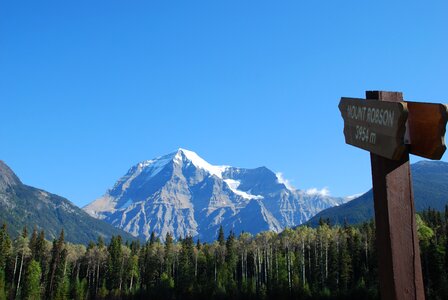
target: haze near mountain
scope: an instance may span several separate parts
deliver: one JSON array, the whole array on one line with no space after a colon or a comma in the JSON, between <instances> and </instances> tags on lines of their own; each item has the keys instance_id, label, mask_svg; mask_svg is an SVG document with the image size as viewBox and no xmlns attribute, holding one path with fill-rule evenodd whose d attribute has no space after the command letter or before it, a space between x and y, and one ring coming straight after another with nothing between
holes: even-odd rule
<instances>
[{"instance_id":1,"label":"haze near mountain","mask_svg":"<svg viewBox=\"0 0 448 300\"><path fill-rule=\"evenodd\" d=\"M251 169L211 165L193 152L181 148L175 152L152 160L144 161L134 166L103 196L83 208L92 216L101 219L138 237L148 239L152 231L163 240L168 232L178 238L190 235L205 241L214 240L221 225L227 233L232 230L237 234L243 231L255 234L261 231L268 230L279 232L286 227L292 227L304 222L325 208L342 204L348 200L341 198L336 198L316 192L312 193L288 188L278 176L266 167Z\"/></svg>"}]
</instances>

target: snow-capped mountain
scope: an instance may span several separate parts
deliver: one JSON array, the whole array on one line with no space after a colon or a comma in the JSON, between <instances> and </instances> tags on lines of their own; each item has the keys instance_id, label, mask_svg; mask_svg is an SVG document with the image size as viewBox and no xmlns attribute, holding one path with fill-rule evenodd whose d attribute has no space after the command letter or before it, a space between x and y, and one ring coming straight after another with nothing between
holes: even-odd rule
<instances>
[{"instance_id":1,"label":"snow-capped mountain","mask_svg":"<svg viewBox=\"0 0 448 300\"><path fill-rule=\"evenodd\" d=\"M215 239L220 226L228 233L231 229L237 234L243 231L255 234L265 230L279 231L303 223L323 209L344 203L348 199L331 197L323 193L296 190L286 186L282 179L273 172L265 167L250 169L211 165L192 151L180 149L175 152L152 160L144 161L134 166L103 196L83 208L90 215L103 220L140 238L148 239L152 231L163 240L169 231L177 238L189 235L208 241Z\"/></svg>"}]
</instances>

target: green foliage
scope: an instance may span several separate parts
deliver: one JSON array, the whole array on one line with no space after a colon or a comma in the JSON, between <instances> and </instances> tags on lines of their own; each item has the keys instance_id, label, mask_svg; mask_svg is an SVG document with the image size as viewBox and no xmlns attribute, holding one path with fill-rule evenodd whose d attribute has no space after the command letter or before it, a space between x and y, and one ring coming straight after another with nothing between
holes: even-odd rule
<instances>
[{"instance_id":1,"label":"green foliage","mask_svg":"<svg viewBox=\"0 0 448 300\"><path fill-rule=\"evenodd\" d=\"M100 299L106 299L108 296L109 295L109 291L106 287L106 284L103 280L103 284L102 284L100 289L98 293L99 294L97 294Z\"/></svg>"},{"instance_id":2,"label":"green foliage","mask_svg":"<svg viewBox=\"0 0 448 300\"><path fill-rule=\"evenodd\" d=\"M51 252L51 261L49 267L49 271L47 280L46 295L47 299L54 299L58 296L58 299L63 299L68 292L66 290L66 278L65 274L67 265L66 264L67 251L65 248L64 231L62 230L58 239L53 241L53 246Z\"/></svg>"},{"instance_id":3,"label":"green foliage","mask_svg":"<svg viewBox=\"0 0 448 300\"><path fill-rule=\"evenodd\" d=\"M87 288L88 288L87 284L87 280L88 279L84 278L80 281L79 278L75 278L72 288L71 299L78 300L82 300L86 299L87 293Z\"/></svg>"},{"instance_id":4,"label":"green foliage","mask_svg":"<svg viewBox=\"0 0 448 300\"><path fill-rule=\"evenodd\" d=\"M225 244L225 240L224 231L222 226L220 226L218 237L218 243L222 246L226 245Z\"/></svg>"},{"instance_id":5,"label":"green foliage","mask_svg":"<svg viewBox=\"0 0 448 300\"><path fill-rule=\"evenodd\" d=\"M3 269L1 267L0 269L0 300L6 300L6 289L5 284L6 286L5 277L5 273Z\"/></svg>"},{"instance_id":6,"label":"green foliage","mask_svg":"<svg viewBox=\"0 0 448 300\"><path fill-rule=\"evenodd\" d=\"M124 263L122 251L122 241L120 236L112 237L112 238L108 247L108 251L109 255L108 260L108 273L107 288L110 290L116 289L120 289L121 287L123 273L123 269Z\"/></svg>"},{"instance_id":7,"label":"green foliage","mask_svg":"<svg viewBox=\"0 0 448 300\"><path fill-rule=\"evenodd\" d=\"M24 283L24 299L31 300L37 300L41 299L41 268L39 263L35 260L31 260L28 265L26 276Z\"/></svg>"},{"instance_id":8,"label":"green foliage","mask_svg":"<svg viewBox=\"0 0 448 300\"><path fill-rule=\"evenodd\" d=\"M416 215L416 219L417 229L418 236L421 244L427 246L431 239L434 235L434 231L429 227L427 226L420 215Z\"/></svg>"},{"instance_id":9,"label":"green foliage","mask_svg":"<svg viewBox=\"0 0 448 300\"><path fill-rule=\"evenodd\" d=\"M0 269L5 269L8 258L11 253L11 241L9 235L7 231L7 226L4 222L0 230Z\"/></svg>"},{"instance_id":10,"label":"green foliage","mask_svg":"<svg viewBox=\"0 0 448 300\"><path fill-rule=\"evenodd\" d=\"M107 247L101 238L97 244L91 243L87 248L65 243L64 231L49 249L45 242L38 248L39 235L36 230L31 236L30 245L31 251L26 250L28 246L28 238L20 235L7 255L5 272L0 270L0 300L9 298L37 299L179 299L378 299L378 286L375 243L375 229L372 221L358 226L329 226L326 221L316 228L303 226L276 234L272 232L263 232L254 236L244 233L237 237L232 233L223 241L206 244L201 244L189 236L176 243L168 233L164 245L156 237L141 246L137 243L122 243L121 237L113 237ZM448 207L445 215L433 210L429 210L416 217L420 240L426 299L448 299L447 251L448 247ZM17 288L22 255L25 273L21 289ZM3 233L3 240L7 241L9 237ZM46 292L40 294L43 286Z\"/></svg>"}]
</instances>

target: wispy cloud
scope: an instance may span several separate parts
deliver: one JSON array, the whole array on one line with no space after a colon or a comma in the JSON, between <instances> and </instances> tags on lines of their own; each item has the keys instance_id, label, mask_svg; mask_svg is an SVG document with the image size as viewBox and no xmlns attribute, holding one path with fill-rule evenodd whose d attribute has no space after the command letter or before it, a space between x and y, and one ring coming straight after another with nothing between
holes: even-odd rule
<instances>
[{"instance_id":1,"label":"wispy cloud","mask_svg":"<svg viewBox=\"0 0 448 300\"><path fill-rule=\"evenodd\" d=\"M347 196L344 198L348 201L354 200L355 199L361 196L362 195L364 194L362 193L358 193L360 194L350 195L352 196Z\"/></svg>"},{"instance_id":2,"label":"wispy cloud","mask_svg":"<svg viewBox=\"0 0 448 300\"><path fill-rule=\"evenodd\" d=\"M308 189L304 192L308 195L315 195L326 196L330 196L330 189L329 191L328 187L325 187L321 189L315 188Z\"/></svg>"},{"instance_id":3,"label":"wispy cloud","mask_svg":"<svg viewBox=\"0 0 448 300\"><path fill-rule=\"evenodd\" d=\"M296 190L295 187L293 187L289 180L283 177L283 174L281 172L277 172L276 174L278 182L285 185L287 189L292 190Z\"/></svg>"}]
</instances>

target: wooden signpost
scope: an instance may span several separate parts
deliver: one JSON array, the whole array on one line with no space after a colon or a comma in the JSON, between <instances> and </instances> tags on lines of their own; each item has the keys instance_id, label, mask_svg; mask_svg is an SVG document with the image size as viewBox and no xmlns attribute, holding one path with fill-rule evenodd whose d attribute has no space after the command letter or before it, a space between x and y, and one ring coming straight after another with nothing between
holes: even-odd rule
<instances>
[{"instance_id":1,"label":"wooden signpost","mask_svg":"<svg viewBox=\"0 0 448 300\"><path fill-rule=\"evenodd\" d=\"M374 100L368 100L348 98L342 98L339 107L342 115L345 122L344 131L346 143L350 144L379 155L392 159L400 158L407 148L404 143L405 127L408 114L406 104L399 102L385 102Z\"/></svg>"},{"instance_id":2,"label":"wooden signpost","mask_svg":"<svg viewBox=\"0 0 448 300\"><path fill-rule=\"evenodd\" d=\"M415 299L425 299L424 292L418 240L416 229L414 204L409 159L409 153L432 159L440 159L446 149L444 138L446 124L448 119L447 106L440 104L409 102L403 101L402 93L398 92L368 91L365 99L341 98L339 106L344 122L344 132L346 143L371 152L371 160L376 230L376 240L378 253L380 290L381 298L398 300Z\"/></svg>"}]
</instances>

